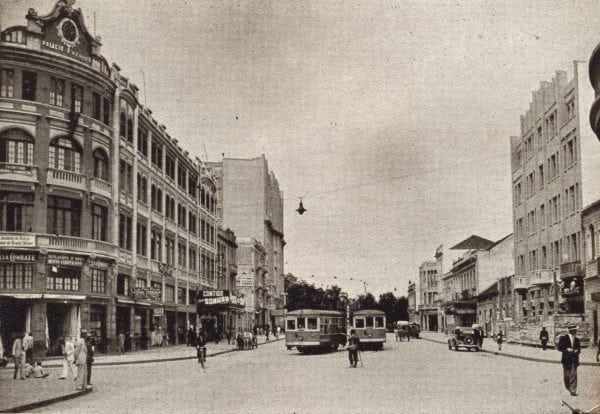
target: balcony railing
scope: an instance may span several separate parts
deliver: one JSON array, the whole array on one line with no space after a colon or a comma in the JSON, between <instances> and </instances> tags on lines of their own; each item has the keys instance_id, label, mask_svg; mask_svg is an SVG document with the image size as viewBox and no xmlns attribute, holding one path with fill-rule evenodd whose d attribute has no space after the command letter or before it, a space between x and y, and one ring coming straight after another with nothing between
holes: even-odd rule
<instances>
[{"instance_id":1,"label":"balcony railing","mask_svg":"<svg viewBox=\"0 0 600 414\"><path fill-rule=\"evenodd\" d=\"M144 269L148 269L148 260L146 257L139 255L137 255L136 262L137 262L137 266Z\"/></svg>"},{"instance_id":2,"label":"balcony railing","mask_svg":"<svg viewBox=\"0 0 600 414\"><path fill-rule=\"evenodd\" d=\"M108 198L112 198L112 184L97 178L92 178L90 179L91 185L91 191L106 197Z\"/></svg>"},{"instance_id":3,"label":"balcony railing","mask_svg":"<svg viewBox=\"0 0 600 414\"><path fill-rule=\"evenodd\" d=\"M86 180L84 175L80 174L70 171L48 168L47 173L47 184L59 185L69 187L75 187L80 189L85 190Z\"/></svg>"},{"instance_id":4,"label":"balcony railing","mask_svg":"<svg viewBox=\"0 0 600 414\"><path fill-rule=\"evenodd\" d=\"M133 208L133 198L131 194L123 193L124 192L119 192L119 202L124 205L128 207Z\"/></svg>"},{"instance_id":5,"label":"balcony railing","mask_svg":"<svg viewBox=\"0 0 600 414\"><path fill-rule=\"evenodd\" d=\"M574 262L564 263L560 265L560 279L566 278L577 277L582 277L581 266L581 261L572 261Z\"/></svg>"},{"instance_id":6,"label":"balcony railing","mask_svg":"<svg viewBox=\"0 0 600 414\"><path fill-rule=\"evenodd\" d=\"M109 243L101 241L80 238L68 236L54 235L36 235L36 243L37 247L42 248L69 250L84 253L105 255L115 257L117 256L117 247Z\"/></svg>"},{"instance_id":7,"label":"balcony railing","mask_svg":"<svg viewBox=\"0 0 600 414\"><path fill-rule=\"evenodd\" d=\"M0 180L13 180L15 181L38 182L37 167L31 165L27 165L8 163L0 162Z\"/></svg>"},{"instance_id":8,"label":"balcony railing","mask_svg":"<svg viewBox=\"0 0 600 414\"><path fill-rule=\"evenodd\" d=\"M119 260L121 263L125 263L131 265L133 261L133 256L131 252L127 250L121 249L119 249Z\"/></svg>"},{"instance_id":9,"label":"balcony railing","mask_svg":"<svg viewBox=\"0 0 600 414\"><path fill-rule=\"evenodd\" d=\"M513 288L516 290L524 289L524 290L528 289L529 285L528 277L526 276L515 276L513 280Z\"/></svg>"},{"instance_id":10,"label":"balcony railing","mask_svg":"<svg viewBox=\"0 0 600 414\"><path fill-rule=\"evenodd\" d=\"M530 274L529 281L531 285L548 285L553 283L554 279L554 275L552 270L546 269L531 271Z\"/></svg>"}]
</instances>

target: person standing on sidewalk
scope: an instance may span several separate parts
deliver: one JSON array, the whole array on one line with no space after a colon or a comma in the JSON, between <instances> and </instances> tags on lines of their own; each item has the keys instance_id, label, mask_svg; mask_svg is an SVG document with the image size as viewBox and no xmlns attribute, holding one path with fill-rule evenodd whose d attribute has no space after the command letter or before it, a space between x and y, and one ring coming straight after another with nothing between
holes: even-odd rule
<instances>
[{"instance_id":1,"label":"person standing on sidewalk","mask_svg":"<svg viewBox=\"0 0 600 414\"><path fill-rule=\"evenodd\" d=\"M501 330L500 330L496 336L496 341L498 345L498 351L502 351L501 350L503 339L503 334Z\"/></svg>"},{"instance_id":2,"label":"person standing on sidewalk","mask_svg":"<svg viewBox=\"0 0 600 414\"><path fill-rule=\"evenodd\" d=\"M73 373L73 377L76 378L77 374L76 368L74 365L74 346L70 336L66 336L60 339L59 343L61 347L61 351L63 356L62 367L62 372L58 379L67 379L69 370Z\"/></svg>"},{"instance_id":3,"label":"person standing on sidewalk","mask_svg":"<svg viewBox=\"0 0 600 414\"><path fill-rule=\"evenodd\" d=\"M88 331L82 330L79 338L77 339L74 350L74 358L77 369L76 386L76 390L82 390L87 389L87 348L85 340Z\"/></svg>"},{"instance_id":4,"label":"person standing on sidewalk","mask_svg":"<svg viewBox=\"0 0 600 414\"><path fill-rule=\"evenodd\" d=\"M87 381L87 385L90 386L92 385L91 381L92 369L92 365L94 361L93 356L94 358L95 343L94 338L91 334L87 334L86 339L86 359Z\"/></svg>"},{"instance_id":5,"label":"person standing on sidewalk","mask_svg":"<svg viewBox=\"0 0 600 414\"><path fill-rule=\"evenodd\" d=\"M124 332L119 332L119 334L117 336L117 352L118 354L122 355L124 354L125 340L125 335L122 333Z\"/></svg>"},{"instance_id":6,"label":"person standing on sidewalk","mask_svg":"<svg viewBox=\"0 0 600 414\"><path fill-rule=\"evenodd\" d=\"M542 349L545 351L547 347L548 339L549 341L549 336L547 331L545 327L542 327L542 329L540 333L539 338L541 342Z\"/></svg>"},{"instance_id":7,"label":"person standing on sidewalk","mask_svg":"<svg viewBox=\"0 0 600 414\"><path fill-rule=\"evenodd\" d=\"M558 351L562 352L561 363L563 367L563 376L565 388L570 392L572 396L577 396L577 370L579 363L579 355L581 351L580 340L576 335L577 329L577 325L568 325L568 334L560 335L557 347Z\"/></svg>"},{"instance_id":8,"label":"person standing on sidewalk","mask_svg":"<svg viewBox=\"0 0 600 414\"><path fill-rule=\"evenodd\" d=\"M14 374L13 378L17 380L17 372L21 373L20 374L20 379L25 380L23 369L25 364L25 353L23 347L22 338L22 334L18 333L13 343L12 350L12 354L15 366L14 367Z\"/></svg>"},{"instance_id":9,"label":"person standing on sidewalk","mask_svg":"<svg viewBox=\"0 0 600 414\"><path fill-rule=\"evenodd\" d=\"M23 340L23 348L25 352L25 362L33 365L33 337L32 337L30 332L26 332L24 337Z\"/></svg>"}]
</instances>

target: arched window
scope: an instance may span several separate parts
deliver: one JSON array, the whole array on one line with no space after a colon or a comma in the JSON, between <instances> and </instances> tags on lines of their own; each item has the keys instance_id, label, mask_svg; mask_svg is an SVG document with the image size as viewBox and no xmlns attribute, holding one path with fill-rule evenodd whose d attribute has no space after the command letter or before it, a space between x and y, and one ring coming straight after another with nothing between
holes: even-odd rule
<instances>
[{"instance_id":1,"label":"arched window","mask_svg":"<svg viewBox=\"0 0 600 414\"><path fill-rule=\"evenodd\" d=\"M127 140L131 143L133 143L133 111L132 109L129 105L127 108L127 137L126 135Z\"/></svg>"},{"instance_id":2,"label":"arched window","mask_svg":"<svg viewBox=\"0 0 600 414\"><path fill-rule=\"evenodd\" d=\"M122 108L119 117L119 130L120 136L125 137L126 137L127 119L125 112L124 112Z\"/></svg>"},{"instance_id":3,"label":"arched window","mask_svg":"<svg viewBox=\"0 0 600 414\"><path fill-rule=\"evenodd\" d=\"M17 164L33 165L34 161L33 157L34 151L34 143L32 137L20 129L11 129L0 133L0 162L6 163Z\"/></svg>"},{"instance_id":4,"label":"arched window","mask_svg":"<svg viewBox=\"0 0 600 414\"><path fill-rule=\"evenodd\" d=\"M93 153L93 176L100 179L105 181L109 181L108 166L108 156L103 149L96 149Z\"/></svg>"},{"instance_id":5,"label":"arched window","mask_svg":"<svg viewBox=\"0 0 600 414\"><path fill-rule=\"evenodd\" d=\"M81 162L82 152L81 148L77 142L67 137L61 137L51 140L49 147L49 167L56 169L70 171L77 173L81 173Z\"/></svg>"}]
</instances>

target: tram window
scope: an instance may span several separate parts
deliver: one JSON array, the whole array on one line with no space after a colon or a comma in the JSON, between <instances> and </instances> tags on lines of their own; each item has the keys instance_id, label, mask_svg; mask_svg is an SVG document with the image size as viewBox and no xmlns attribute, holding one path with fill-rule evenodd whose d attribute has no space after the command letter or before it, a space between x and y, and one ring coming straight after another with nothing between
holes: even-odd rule
<instances>
[{"instance_id":1,"label":"tram window","mask_svg":"<svg viewBox=\"0 0 600 414\"><path fill-rule=\"evenodd\" d=\"M375 317L375 327L378 328L383 328L384 326L383 317Z\"/></svg>"},{"instance_id":2,"label":"tram window","mask_svg":"<svg viewBox=\"0 0 600 414\"><path fill-rule=\"evenodd\" d=\"M305 329L305 318L301 317L303 318L297 318L297 329Z\"/></svg>"},{"instance_id":3,"label":"tram window","mask_svg":"<svg viewBox=\"0 0 600 414\"><path fill-rule=\"evenodd\" d=\"M360 318L362 319L355 319L355 328L363 328L365 327L365 323L364 319Z\"/></svg>"},{"instance_id":4,"label":"tram window","mask_svg":"<svg viewBox=\"0 0 600 414\"><path fill-rule=\"evenodd\" d=\"M287 322L287 330L295 330L296 328L296 321L293 319L288 319Z\"/></svg>"},{"instance_id":5,"label":"tram window","mask_svg":"<svg viewBox=\"0 0 600 414\"><path fill-rule=\"evenodd\" d=\"M373 325L373 317L366 317L366 325L367 327L371 327L372 329Z\"/></svg>"},{"instance_id":6,"label":"tram window","mask_svg":"<svg viewBox=\"0 0 600 414\"><path fill-rule=\"evenodd\" d=\"M317 329L317 318L307 318L307 329Z\"/></svg>"}]
</instances>

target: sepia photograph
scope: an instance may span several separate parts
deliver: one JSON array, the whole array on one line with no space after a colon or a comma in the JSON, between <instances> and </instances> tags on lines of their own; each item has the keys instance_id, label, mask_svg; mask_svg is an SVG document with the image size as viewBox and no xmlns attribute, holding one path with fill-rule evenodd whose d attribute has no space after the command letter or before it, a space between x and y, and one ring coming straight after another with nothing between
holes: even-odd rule
<instances>
[{"instance_id":1,"label":"sepia photograph","mask_svg":"<svg viewBox=\"0 0 600 414\"><path fill-rule=\"evenodd\" d=\"M600 3L590 0L0 0L0 413L247 413L600 414Z\"/></svg>"}]
</instances>

